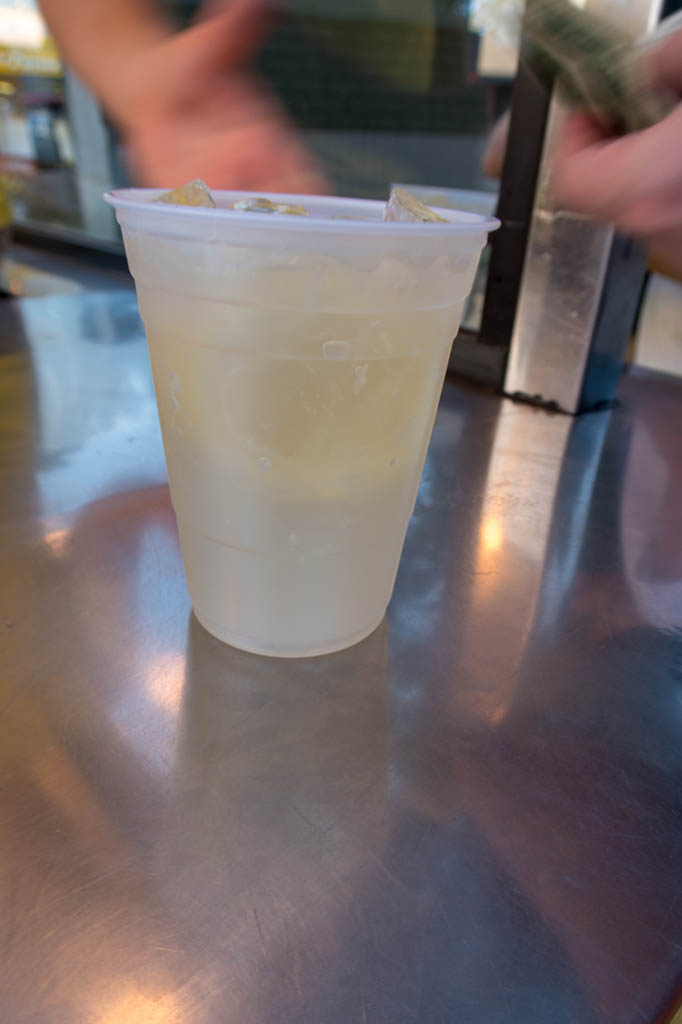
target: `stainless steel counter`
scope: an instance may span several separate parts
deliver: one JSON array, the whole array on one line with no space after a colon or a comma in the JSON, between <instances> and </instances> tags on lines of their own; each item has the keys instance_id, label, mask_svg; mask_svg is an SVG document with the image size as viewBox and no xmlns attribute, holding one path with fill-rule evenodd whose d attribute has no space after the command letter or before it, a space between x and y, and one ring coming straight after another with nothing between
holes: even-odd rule
<instances>
[{"instance_id":1,"label":"stainless steel counter","mask_svg":"<svg viewBox=\"0 0 682 1024\"><path fill-rule=\"evenodd\" d=\"M388 619L357 648L316 661L278 662L236 652L206 634L191 616L169 498L146 351L130 292L8 301L0 309L0 1022L14 1024L625 1024L669 1019L682 975L682 383L656 375L625 378L619 408L572 421L449 383L446 388Z\"/></svg>"}]
</instances>

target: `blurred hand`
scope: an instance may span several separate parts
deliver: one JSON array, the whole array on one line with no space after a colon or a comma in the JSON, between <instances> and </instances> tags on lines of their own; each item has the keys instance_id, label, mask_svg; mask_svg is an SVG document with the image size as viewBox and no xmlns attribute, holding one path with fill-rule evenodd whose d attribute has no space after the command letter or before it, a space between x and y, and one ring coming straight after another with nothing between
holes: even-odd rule
<instances>
[{"instance_id":1,"label":"blurred hand","mask_svg":"<svg viewBox=\"0 0 682 1024\"><path fill-rule=\"evenodd\" d=\"M501 178L502 174L509 133L510 119L510 112L506 111L495 124L487 142L482 161L482 167L485 175L490 178L497 179Z\"/></svg>"},{"instance_id":2,"label":"blurred hand","mask_svg":"<svg viewBox=\"0 0 682 1024\"><path fill-rule=\"evenodd\" d=\"M644 238L651 243L653 261L658 269L682 277L682 102L670 115L654 127L619 138L609 137L589 115L579 114L569 118L558 149L554 174L554 189L558 199L570 208L613 223L622 231ZM682 99L682 30L647 58L652 78L669 88Z\"/></svg>"},{"instance_id":3,"label":"blurred hand","mask_svg":"<svg viewBox=\"0 0 682 1024\"><path fill-rule=\"evenodd\" d=\"M143 186L173 187L200 176L210 187L263 191L324 193L326 181L298 132L277 101L247 66L267 32L267 19L261 0L232 0L227 4L212 4L200 22L181 32L154 43L122 69L115 109L127 145L132 172Z\"/></svg>"}]
</instances>

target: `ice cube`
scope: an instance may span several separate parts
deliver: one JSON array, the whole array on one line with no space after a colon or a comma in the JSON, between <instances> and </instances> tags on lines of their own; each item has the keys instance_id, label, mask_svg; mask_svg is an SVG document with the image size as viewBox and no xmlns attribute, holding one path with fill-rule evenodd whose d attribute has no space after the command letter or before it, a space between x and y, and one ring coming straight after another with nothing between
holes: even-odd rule
<instances>
[{"instance_id":1,"label":"ice cube","mask_svg":"<svg viewBox=\"0 0 682 1024\"><path fill-rule=\"evenodd\" d=\"M201 179L197 178L182 186L158 196L155 201L177 205L210 207L214 209L216 205L205 183Z\"/></svg>"},{"instance_id":2,"label":"ice cube","mask_svg":"<svg viewBox=\"0 0 682 1024\"><path fill-rule=\"evenodd\" d=\"M253 198L238 200L232 203L232 209L239 211L307 216L307 210L301 205L295 204L277 203L263 197L253 197Z\"/></svg>"},{"instance_id":3,"label":"ice cube","mask_svg":"<svg viewBox=\"0 0 682 1024\"><path fill-rule=\"evenodd\" d=\"M397 222L447 222L445 219L423 204L404 190L399 188L393 188L391 192L384 211L383 221Z\"/></svg>"}]
</instances>

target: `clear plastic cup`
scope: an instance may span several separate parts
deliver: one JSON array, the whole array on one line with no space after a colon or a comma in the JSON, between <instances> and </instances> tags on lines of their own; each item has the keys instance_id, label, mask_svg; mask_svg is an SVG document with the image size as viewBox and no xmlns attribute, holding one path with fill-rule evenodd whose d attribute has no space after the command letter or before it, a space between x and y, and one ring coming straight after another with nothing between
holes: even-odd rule
<instances>
[{"instance_id":1,"label":"clear plastic cup","mask_svg":"<svg viewBox=\"0 0 682 1024\"><path fill-rule=\"evenodd\" d=\"M369 635L382 620L390 599L407 525L411 516L451 346L488 232L498 223L474 214L440 211L449 223L383 223L381 202L295 196L269 198L305 204L309 217L233 211L226 208L246 193L216 192L217 209L154 204L155 190L119 190L105 196L116 209L148 339L173 504L176 514L188 587L197 619L215 636L241 649L276 656L314 656L346 647Z\"/></svg>"}]
</instances>

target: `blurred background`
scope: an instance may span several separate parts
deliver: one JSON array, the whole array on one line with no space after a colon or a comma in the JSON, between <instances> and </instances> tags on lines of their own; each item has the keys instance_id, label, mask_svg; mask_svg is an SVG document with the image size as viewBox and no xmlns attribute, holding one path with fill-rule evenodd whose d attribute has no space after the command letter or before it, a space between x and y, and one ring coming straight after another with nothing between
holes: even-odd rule
<instances>
[{"instance_id":1,"label":"blurred background","mask_svg":"<svg viewBox=\"0 0 682 1024\"><path fill-rule=\"evenodd\" d=\"M494 191L494 184L483 177L480 165L485 140L496 118L509 105L516 55L491 45L471 28L469 0L418 0L405 6L408 13L400 17L400 4L365 3L356 7L341 0L297 0L279 13L260 61L261 69L328 168L337 191L350 195L383 197L391 180L482 191ZM11 200L16 221L36 227L74 231L108 243L117 239L109 211L101 210L101 190L127 181L118 139L93 99L62 63L34 0L0 0L0 149L2 153L2 182ZM200 4L193 2L166 0L166 7L179 25L187 24Z\"/></svg>"},{"instance_id":2,"label":"blurred background","mask_svg":"<svg viewBox=\"0 0 682 1024\"><path fill-rule=\"evenodd\" d=\"M260 60L260 71L280 97L323 162L338 194L384 198L392 182L410 185L425 201L488 213L495 209L498 183L484 177L480 162L489 132L510 102L518 55L512 45L504 45L504 32L495 30L496 17L505 20L505 0L282 0ZM95 258L122 256L122 242L112 212L101 200L103 190L129 183L121 142L95 99L61 60L35 0L0 0L0 236L4 253L0 286L10 294L39 294L59 288L52 263L47 272L33 252L6 252L11 223L16 244L84 247ZM648 300L631 357L655 368L680 372L681 342L671 324L671 311L680 306L680 286L657 279L650 283ZM486 281L487 260L485 253L463 325L472 332L478 329ZM163 0L170 16L181 26L189 22L199 7L197 0ZM73 275L63 285L73 286Z\"/></svg>"}]
</instances>

